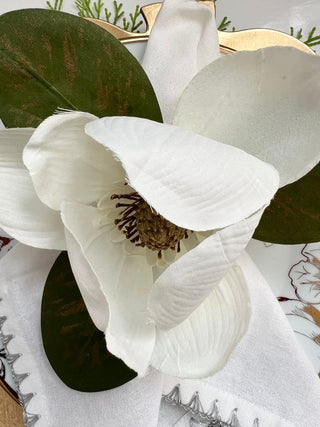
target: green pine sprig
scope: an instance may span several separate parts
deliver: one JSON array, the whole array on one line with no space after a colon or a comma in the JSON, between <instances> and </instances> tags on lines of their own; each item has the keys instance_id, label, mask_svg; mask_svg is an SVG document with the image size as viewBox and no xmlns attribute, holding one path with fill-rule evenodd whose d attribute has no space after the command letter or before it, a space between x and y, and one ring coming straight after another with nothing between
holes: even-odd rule
<instances>
[{"instance_id":1,"label":"green pine sprig","mask_svg":"<svg viewBox=\"0 0 320 427\"><path fill-rule=\"evenodd\" d=\"M106 7L105 11L106 21L109 22L115 25L117 25L119 20L124 16L124 12L122 9L124 4L120 3L118 5L117 1L115 1L113 2L114 10L114 14L113 21L111 22L112 12L113 11L109 11Z\"/></svg>"},{"instance_id":2,"label":"green pine sprig","mask_svg":"<svg viewBox=\"0 0 320 427\"><path fill-rule=\"evenodd\" d=\"M231 19L230 21L226 15L222 20L218 27L218 30L221 31L226 31L228 30L231 23ZM233 25L232 30L233 31L235 31L235 27Z\"/></svg>"},{"instance_id":3,"label":"green pine sprig","mask_svg":"<svg viewBox=\"0 0 320 427\"><path fill-rule=\"evenodd\" d=\"M89 18L95 18L100 19L102 9L104 5L104 3L100 0L97 1L92 3L91 0L75 0L75 5L78 10L78 14L80 17Z\"/></svg>"},{"instance_id":4,"label":"green pine sprig","mask_svg":"<svg viewBox=\"0 0 320 427\"><path fill-rule=\"evenodd\" d=\"M138 32L139 27L144 24L141 18L140 6L137 5L134 12L129 14L129 19L126 18L123 9L123 3L119 3L115 0L113 3L113 11L104 6L103 0L91 1L93 0L75 0L75 6L77 9L79 17L101 19L118 26L122 18L122 26L125 30L133 32ZM62 8L64 0L55 0L54 6L47 0L47 6L52 10L56 10L60 11ZM230 27L231 21L225 16L218 27L218 30L225 31ZM235 31L235 27L232 27L232 31ZM214 4L217 0L213 0Z\"/></svg>"},{"instance_id":5,"label":"green pine sprig","mask_svg":"<svg viewBox=\"0 0 320 427\"><path fill-rule=\"evenodd\" d=\"M140 6L138 4L134 12L129 14L129 19L126 18L123 9L123 3L119 3L115 0L113 3L113 11L108 9L104 7L104 2L101 0L99 0L92 2L92 0L76 0L75 5L78 11L78 15L81 17L90 18L103 19L112 24L117 25L122 21L123 28L128 31L134 32L138 32L138 28L143 24L143 20L139 18L141 18Z\"/></svg>"},{"instance_id":6,"label":"green pine sprig","mask_svg":"<svg viewBox=\"0 0 320 427\"><path fill-rule=\"evenodd\" d=\"M49 9L58 11L62 11L61 10L63 4L63 0L55 0L55 1L54 5L51 5L50 1L47 1L46 3L49 8Z\"/></svg>"},{"instance_id":7,"label":"green pine sprig","mask_svg":"<svg viewBox=\"0 0 320 427\"><path fill-rule=\"evenodd\" d=\"M137 5L134 13L129 13L130 21L129 23L126 19L127 18L123 18L123 28L128 31L135 32L137 32L138 28L143 24L143 21L141 20L138 21L138 17L139 18L141 14L140 11L140 7Z\"/></svg>"},{"instance_id":8,"label":"green pine sprig","mask_svg":"<svg viewBox=\"0 0 320 427\"><path fill-rule=\"evenodd\" d=\"M307 39L304 41L302 40L303 36L303 32L302 28L296 31L296 35L295 32L294 27L290 27L290 35L298 39L299 40L303 41L306 45L310 47L315 46L320 44L320 35L315 35L316 29L316 27L313 27L309 33Z\"/></svg>"}]
</instances>

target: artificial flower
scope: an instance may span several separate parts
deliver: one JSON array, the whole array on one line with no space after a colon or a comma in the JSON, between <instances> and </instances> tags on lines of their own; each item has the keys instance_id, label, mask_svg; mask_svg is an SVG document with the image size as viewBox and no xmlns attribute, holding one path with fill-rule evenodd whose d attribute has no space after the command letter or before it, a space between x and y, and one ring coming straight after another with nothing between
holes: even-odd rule
<instances>
[{"instance_id":1,"label":"artificial flower","mask_svg":"<svg viewBox=\"0 0 320 427\"><path fill-rule=\"evenodd\" d=\"M143 65L154 87L166 122L216 140L242 149L258 158L271 164L277 169L280 175L280 188L296 181L309 172L320 161L320 146L319 142L320 124L318 119L320 112L320 57L291 47L276 46L254 51L237 52L220 57L218 36L215 25L215 18L209 7L192 0L165 0L156 21L157 31L151 34L143 61ZM180 57L176 61L171 58Z\"/></svg>"},{"instance_id":2,"label":"artificial flower","mask_svg":"<svg viewBox=\"0 0 320 427\"><path fill-rule=\"evenodd\" d=\"M320 124L318 119L320 108L319 95L320 57L289 47L271 47L251 52L241 52L223 57L207 66L199 72L184 91L174 115L173 122L176 126L191 130L202 135L236 147L240 147L247 152L275 166L280 175L280 187L295 182L311 170L320 161L320 147L319 140ZM209 84L214 81L220 84Z\"/></svg>"},{"instance_id":3,"label":"artificial flower","mask_svg":"<svg viewBox=\"0 0 320 427\"><path fill-rule=\"evenodd\" d=\"M168 374L184 377L201 377L210 375L222 367L233 349L247 329L250 315L248 291L240 269L233 264L249 240L262 214L278 187L278 175L274 168L241 150L177 127L135 118L105 118L100 120L88 113L70 112L49 117L36 129L4 130L0 135L3 159L0 169L0 194L3 202L0 211L0 225L12 235L27 244L44 248L67 249L74 273L89 312L97 327L105 332L108 349L143 376L150 365ZM219 68L221 59L212 63ZM228 71L228 60L222 62ZM15 194L7 188L14 186Z\"/></svg>"},{"instance_id":4,"label":"artificial flower","mask_svg":"<svg viewBox=\"0 0 320 427\"><path fill-rule=\"evenodd\" d=\"M51 234L53 248L56 243L56 235L66 230L66 244L74 273L90 314L98 327L105 331L108 349L140 374L144 374L150 364L166 373L192 377L207 376L222 366L233 348L245 331L249 317L249 300L244 279L240 271L231 265L247 244L266 206L278 188L278 175L273 167L236 148L216 142L170 125L161 124L138 118L118 117L98 119L87 113L71 112L52 116L45 120L33 133L23 151L23 158L27 169L22 165L21 151L31 130L6 130L1 133L3 147L19 147L11 162L6 149L7 164L12 172L7 176L1 167L3 187L5 178L12 184L20 155L20 169L24 171L26 185L33 185L40 204L50 212L49 219L61 211L62 223L57 222L55 232ZM34 246L33 229L35 223L22 222L24 206L11 211L11 218L24 232L28 229ZM45 244L50 247L49 232ZM5 228L4 219L0 224Z\"/></svg>"}]
</instances>

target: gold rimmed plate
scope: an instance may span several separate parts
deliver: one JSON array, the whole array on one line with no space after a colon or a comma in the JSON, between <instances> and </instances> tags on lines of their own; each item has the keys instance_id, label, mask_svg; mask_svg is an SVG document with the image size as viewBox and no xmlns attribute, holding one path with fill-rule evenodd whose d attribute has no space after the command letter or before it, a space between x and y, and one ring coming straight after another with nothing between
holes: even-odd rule
<instances>
[{"instance_id":1,"label":"gold rimmed plate","mask_svg":"<svg viewBox=\"0 0 320 427\"><path fill-rule=\"evenodd\" d=\"M257 28L238 31L226 32L228 31L218 31L219 35L220 50L224 53L231 53L236 51L251 50L256 50L262 48L273 46L288 46L296 48L314 55L314 51L304 43L294 37L282 32L270 29ZM124 43L130 43L147 42L151 31L161 7L162 3L154 3L141 7L141 13L146 23L146 31L142 33L132 33L107 22L97 19L87 18L91 21L102 27ZM215 4L211 1L206 0L201 2L209 7L215 14Z\"/></svg>"}]
</instances>

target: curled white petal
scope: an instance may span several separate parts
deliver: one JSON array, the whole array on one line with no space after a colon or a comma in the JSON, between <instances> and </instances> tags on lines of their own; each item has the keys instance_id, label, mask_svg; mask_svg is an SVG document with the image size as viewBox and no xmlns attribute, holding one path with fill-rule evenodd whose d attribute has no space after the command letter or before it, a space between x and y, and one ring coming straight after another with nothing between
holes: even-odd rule
<instances>
[{"instance_id":1,"label":"curled white petal","mask_svg":"<svg viewBox=\"0 0 320 427\"><path fill-rule=\"evenodd\" d=\"M217 232L204 240L196 247L180 258L166 269L157 279L152 289L149 301L149 309L151 317L159 327L166 330L174 327L182 322L205 300L215 287L217 287L236 259L245 248L254 231L262 214L262 210L251 217Z\"/></svg>"},{"instance_id":2,"label":"curled white petal","mask_svg":"<svg viewBox=\"0 0 320 427\"><path fill-rule=\"evenodd\" d=\"M76 203L63 203L62 208L62 218L66 227L78 243L83 254L99 282L100 288L109 307L109 320L105 332L108 350L120 358L130 367L142 375L146 373L154 346L155 334L154 324L148 322L147 303L148 296L153 282L152 269L148 264L144 256L128 254L124 249L122 242L114 243L110 236L111 225L103 225L101 220L105 212L96 208ZM82 266L73 263L72 253L70 257L74 273ZM100 309L104 311L105 303L102 300Z\"/></svg>"},{"instance_id":3,"label":"curled white petal","mask_svg":"<svg viewBox=\"0 0 320 427\"><path fill-rule=\"evenodd\" d=\"M27 128L14 129L0 130L0 227L4 229L7 233L24 244L40 248L49 249L65 249L65 245L64 228L58 213L50 209L39 200L35 191L31 180L29 174L22 161L22 153L25 146L35 129Z\"/></svg>"},{"instance_id":4,"label":"curled white petal","mask_svg":"<svg viewBox=\"0 0 320 427\"><path fill-rule=\"evenodd\" d=\"M247 329L250 318L250 301L246 283L240 268L235 266L229 272L215 289L189 317L177 326L167 331L158 329L155 346L151 363L155 368L169 375L188 378L199 378L211 376L225 365L231 353Z\"/></svg>"},{"instance_id":5,"label":"curled white petal","mask_svg":"<svg viewBox=\"0 0 320 427\"><path fill-rule=\"evenodd\" d=\"M108 323L109 311L108 305L105 297L102 291L98 280L83 254L80 246L71 233L66 228L65 232L68 254L75 278L83 299L85 303L90 316L96 327L101 331L105 331Z\"/></svg>"},{"instance_id":6,"label":"curled white petal","mask_svg":"<svg viewBox=\"0 0 320 427\"><path fill-rule=\"evenodd\" d=\"M181 227L197 231L221 228L237 222L249 216L268 203L278 188L278 174L273 167L236 148L212 140L170 125L162 124L143 119L126 117L110 117L90 122L86 126L86 133L114 152L121 162L125 170L131 186L160 214L173 223Z\"/></svg>"},{"instance_id":7,"label":"curled white petal","mask_svg":"<svg viewBox=\"0 0 320 427\"><path fill-rule=\"evenodd\" d=\"M202 70L190 83L181 97L174 119L174 124L227 144L238 147L259 158L274 165L280 174L280 187L288 184L300 178L313 168L320 160L320 146L319 142L320 126L319 116L320 112L320 58L289 47L272 47L252 52L240 52L222 57Z\"/></svg>"},{"instance_id":8,"label":"curled white petal","mask_svg":"<svg viewBox=\"0 0 320 427\"><path fill-rule=\"evenodd\" d=\"M96 119L96 117L88 113L76 112L70 112L52 116L42 122L35 132L25 148L23 158L31 176L36 191L41 201L53 209L59 210L62 201L71 200L89 204L96 201L102 197L113 182L124 178L124 173L119 163L114 160L112 154L106 150L85 134L84 129L86 123Z\"/></svg>"}]
</instances>

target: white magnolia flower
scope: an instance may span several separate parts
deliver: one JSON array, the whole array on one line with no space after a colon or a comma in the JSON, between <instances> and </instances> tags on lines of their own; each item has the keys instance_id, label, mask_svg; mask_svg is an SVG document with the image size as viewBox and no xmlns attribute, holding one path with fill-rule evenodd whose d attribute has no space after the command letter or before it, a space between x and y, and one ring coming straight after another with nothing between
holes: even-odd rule
<instances>
[{"instance_id":1,"label":"white magnolia flower","mask_svg":"<svg viewBox=\"0 0 320 427\"><path fill-rule=\"evenodd\" d=\"M67 249L76 279L93 321L105 333L108 349L140 374L144 374L150 365L168 374L189 378L208 376L221 368L247 328L250 315L248 291L241 270L234 266L234 262L249 240L264 210L277 189L279 178L274 168L242 150L177 127L135 118L121 117L97 119L90 114L76 112L51 116L36 129L11 129L0 132L0 225L11 235L26 244L47 249ZM252 113L259 111L255 125L260 130L248 147L243 133L239 133L239 145L249 150L253 144L258 157L266 148L270 123L263 118L271 116L273 90L280 77L276 66L261 74L266 59L262 53L250 53L247 71L242 67L247 54L233 55L232 70L247 82L246 74L258 75L258 84L248 93L248 84L239 83L236 94L241 106L240 111L236 101L226 102L226 96L231 96L235 86L228 89L230 66L227 58L219 59L210 66L219 70L219 80L205 77L203 81L208 87L217 82L224 87L224 96L212 99L220 105L214 108L206 101L208 111L216 112L224 125L224 135L230 133L233 143L236 133L232 125L221 118L220 109L228 104L228 113L242 112L237 122L252 125ZM288 116L286 108L281 108L278 115L284 114L287 129L295 123L298 111L308 102L315 106L317 90L304 96L298 81L309 75L292 66L290 49L281 51L296 78L285 79L287 91L281 92L281 100L295 87L296 107ZM302 132L313 117L298 121L299 129L289 133L290 138L277 133L278 120L272 128L270 153L279 161L282 183L284 165L288 163L288 152L295 156ZM311 168L318 154L317 120L304 143L306 156L302 155L298 173L289 168L293 181ZM174 73L176 77L190 72L182 86L198 71L198 63L208 45L196 41L192 45L193 67ZM182 15L178 7L176 18L184 20L191 16L197 34L205 33L201 24L188 13ZM198 3L178 1L179 6L198 7ZM161 61L158 57L152 72L166 76L157 71ZM187 111L189 123L192 127L194 111ZM209 22L207 13L200 12L203 22ZM271 61L279 54L271 49ZM172 102L176 102L181 93L175 93ZM268 90L261 92L264 81ZM210 116L206 122L218 121ZM172 111L170 105L167 110L169 118ZM181 103L177 120L181 118Z\"/></svg>"},{"instance_id":2,"label":"white magnolia flower","mask_svg":"<svg viewBox=\"0 0 320 427\"><path fill-rule=\"evenodd\" d=\"M1 148L0 189L2 200L0 215L1 226L24 243L39 247L64 249L64 235L74 273L91 316L97 326L105 332L108 349L140 374L144 374L150 364L165 373L191 377L207 376L221 367L247 327L250 311L246 284L240 271L231 265L245 247L260 219L262 212L278 188L278 175L273 167L240 150L174 127L137 118L119 117L98 119L87 113L75 112L55 115L47 119L34 131L30 129L7 130L1 131Z\"/></svg>"},{"instance_id":3,"label":"white magnolia flower","mask_svg":"<svg viewBox=\"0 0 320 427\"><path fill-rule=\"evenodd\" d=\"M11 235L26 244L49 249L68 249L73 270L92 319L101 330L105 331L109 350L123 360L140 374L144 374L149 364L168 374L191 377L207 376L221 368L247 328L250 316L248 292L241 271L232 264L250 239L264 209L277 189L278 177L273 168L239 149L175 127L134 118L107 118L99 120L87 113L69 113L51 116L36 129L8 129L0 132L0 225ZM273 146L290 151L292 158L300 160L298 167L287 173L287 157L278 163L282 178L294 180L312 166L318 156L316 124L306 137L306 157L295 155L299 131L286 138L272 130ZM270 123L264 122L262 112L256 124L263 136L254 142L263 151L266 143L265 136L270 129ZM279 72L276 68L263 75L272 88ZM270 111L270 105L256 96L257 109ZM265 64L265 57L258 51L255 56L256 70L260 61ZM229 70L228 60L223 58L214 62L220 71L221 63ZM244 118L256 109L249 102L249 112L243 107L241 114ZM242 54L233 56L233 70L237 68L236 57L243 64ZM287 123L294 125L297 116L294 110ZM307 100L300 95L297 99L303 105L311 99L311 94ZM290 49L281 51L288 58L292 57ZM274 157L279 160L279 150L274 149ZM233 126L229 125L230 134L234 135ZM270 51L277 57L278 49ZM255 88L261 91L262 83Z\"/></svg>"},{"instance_id":4,"label":"white magnolia flower","mask_svg":"<svg viewBox=\"0 0 320 427\"><path fill-rule=\"evenodd\" d=\"M318 119L320 111L319 93L320 89L320 57L303 52L293 48L271 47L251 52L241 52L223 57L207 66L196 75L181 96L173 121L175 125L198 133L204 136L241 148L247 152L275 166L280 175L280 188L299 179L312 169L320 161L320 146L319 141L320 123ZM213 81L220 84L211 85Z\"/></svg>"}]
</instances>

